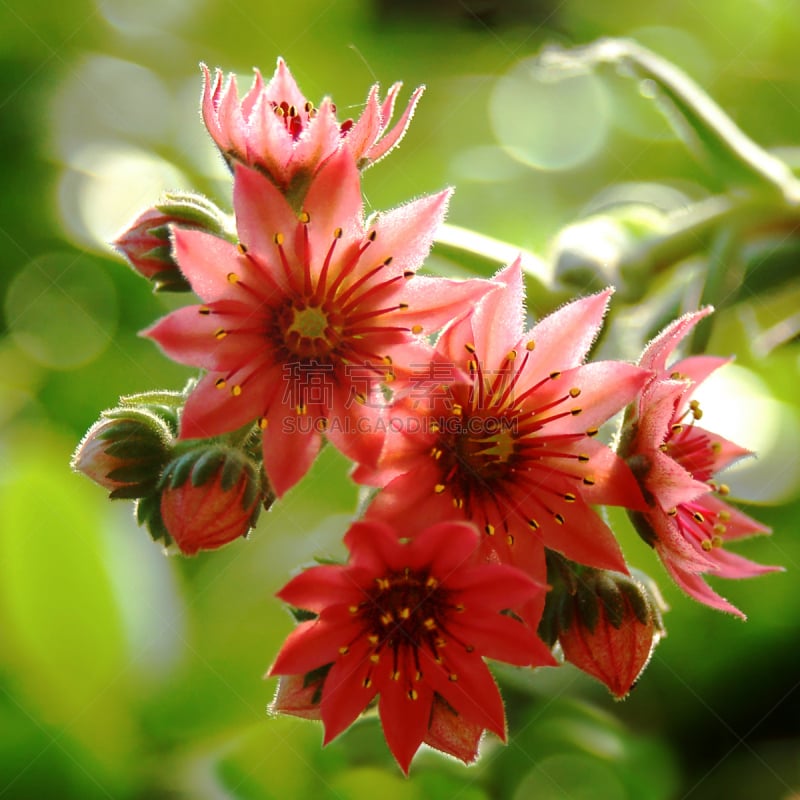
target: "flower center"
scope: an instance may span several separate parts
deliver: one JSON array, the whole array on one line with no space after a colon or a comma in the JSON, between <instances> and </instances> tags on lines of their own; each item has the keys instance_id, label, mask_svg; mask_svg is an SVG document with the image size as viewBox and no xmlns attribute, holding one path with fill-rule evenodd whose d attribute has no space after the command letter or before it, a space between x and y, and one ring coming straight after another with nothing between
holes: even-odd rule
<instances>
[{"instance_id":1,"label":"flower center","mask_svg":"<svg viewBox=\"0 0 800 800\"><path fill-rule=\"evenodd\" d=\"M278 315L278 339L283 342L290 355L302 360L311 359L328 359L333 353L342 335L342 323L339 314L326 303L320 305L298 301L294 301L283 308Z\"/></svg>"}]
</instances>

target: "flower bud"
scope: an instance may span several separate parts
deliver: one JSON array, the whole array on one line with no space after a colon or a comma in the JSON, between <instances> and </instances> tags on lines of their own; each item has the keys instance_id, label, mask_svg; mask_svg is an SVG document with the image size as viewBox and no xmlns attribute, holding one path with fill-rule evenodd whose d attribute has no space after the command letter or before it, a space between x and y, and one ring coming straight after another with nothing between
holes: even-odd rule
<instances>
[{"instance_id":1,"label":"flower bud","mask_svg":"<svg viewBox=\"0 0 800 800\"><path fill-rule=\"evenodd\" d=\"M626 696L646 665L657 642L664 633L656 598L641 584L621 574L588 569L578 575L576 592L563 596L559 617L558 639L567 660L604 683L615 697L621 699Z\"/></svg>"},{"instance_id":2,"label":"flower bud","mask_svg":"<svg viewBox=\"0 0 800 800\"><path fill-rule=\"evenodd\" d=\"M155 291L190 291L190 286L173 258L170 237L170 226L176 225L182 228L204 231L225 237L227 233L227 224L225 214L203 196L187 193L172 193L164 195L159 203L143 212L114 242L114 246L128 261L134 270L153 283Z\"/></svg>"},{"instance_id":3,"label":"flower bud","mask_svg":"<svg viewBox=\"0 0 800 800\"><path fill-rule=\"evenodd\" d=\"M140 498L154 491L168 456L171 433L165 422L157 415L141 408L120 408L107 412L89 429L73 455L71 466L108 490L111 498Z\"/></svg>"},{"instance_id":4,"label":"flower bud","mask_svg":"<svg viewBox=\"0 0 800 800\"><path fill-rule=\"evenodd\" d=\"M203 549L216 549L238 537L246 535L257 519L261 500L267 506L272 497L264 492L259 469L242 451L216 445L199 447L172 460L165 468L159 486L161 493L159 508L160 521L166 531L185 555L192 555ZM158 524L158 518L154 515L153 522Z\"/></svg>"}]
</instances>

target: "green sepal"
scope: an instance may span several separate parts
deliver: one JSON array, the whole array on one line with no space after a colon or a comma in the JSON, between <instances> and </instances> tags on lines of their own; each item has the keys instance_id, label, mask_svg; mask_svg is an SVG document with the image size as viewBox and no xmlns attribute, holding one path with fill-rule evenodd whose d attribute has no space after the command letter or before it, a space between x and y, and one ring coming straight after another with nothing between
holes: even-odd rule
<instances>
[{"instance_id":1,"label":"green sepal","mask_svg":"<svg viewBox=\"0 0 800 800\"><path fill-rule=\"evenodd\" d=\"M604 573L598 573L595 583L595 590L598 597L603 606L606 617L612 626L616 629L620 628L624 620L626 613L626 605L623 595L619 589L616 580L608 574Z\"/></svg>"},{"instance_id":2,"label":"green sepal","mask_svg":"<svg viewBox=\"0 0 800 800\"><path fill-rule=\"evenodd\" d=\"M318 615L316 613L303 609L290 606L287 608L296 622L299 623L316 619Z\"/></svg>"},{"instance_id":3,"label":"green sepal","mask_svg":"<svg viewBox=\"0 0 800 800\"><path fill-rule=\"evenodd\" d=\"M153 493L138 500L135 509L135 514L137 522L140 526L146 527L150 535L153 540L162 542L165 547L170 545L173 541L162 519L160 507L160 493Z\"/></svg>"}]
</instances>

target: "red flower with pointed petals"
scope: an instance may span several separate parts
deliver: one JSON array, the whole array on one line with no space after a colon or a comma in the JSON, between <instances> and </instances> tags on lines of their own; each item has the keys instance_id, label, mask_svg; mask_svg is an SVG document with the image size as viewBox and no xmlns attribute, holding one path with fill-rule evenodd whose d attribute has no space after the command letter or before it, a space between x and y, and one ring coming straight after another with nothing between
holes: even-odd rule
<instances>
[{"instance_id":1,"label":"red flower with pointed petals","mask_svg":"<svg viewBox=\"0 0 800 800\"><path fill-rule=\"evenodd\" d=\"M550 652L529 626L499 612L544 592L544 587L513 567L479 561L479 536L471 524L444 523L421 530L413 540L400 539L396 531L383 522L356 522L344 537L351 556L346 566L317 566L298 575L277 594L289 604L319 614L314 620L302 623L289 635L268 675L297 676L318 671L313 680L301 683L293 677L280 693L274 710L307 715L317 700L327 743L349 727L377 696L382 727L390 749L405 773L415 753L423 741L466 760L473 760L480 732L488 728L505 741L505 716L501 696L483 658L494 658L518 665L554 665ZM449 719L444 711L457 715Z\"/></svg>"},{"instance_id":2,"label":"red flower with pointed petals","mask_svg":"<svg viewBox=\"0 0 800 800\"><path fill-rule=\"evenodd\" d=\"M275 186L257 172L237 165L233 200L240 245L197 231L174 230L174 256L203 305L182 308L168 315L146 332L173 360L208 370L188 399L181 418L181 438L214 437L260 419L263 429L265 471L279 497L304 475L319 450L323 430L331 442L354 460L374 464L381 446L382 432L376 421L381 410L380 381L396 378L402 383L405 364L427 358L429 349L415 333L437 330L462 307L483 294L491 283L415 276L415 271L429 250L435 229L445 213L449 192L422 198L363 223L359 174L351 158L341 151L326 164L310 187L301 214L296 214Z\"/></svg>"},{"instance_id":3,"label":"red flower with pointed petals","mask_svg":"<svg viewBox=\"0 0 800 800\"><path fill-rule=\"evenodd\" d=\"M582 363L601 325L610 291L572 302L540 321L529 331L523 330L524 294L520 264L516 261L495 279L503 285L487 294L473 311L444 330L438 342L432 372L392 408L391 418L406 421L389 433L377 470L358 469L356 479L385 486L367 510L368 518L384 519L410 530L441 519L471 519L485 531L484 546L487 556L522 567L538 580L545 580L544 547L552 548L581 563L625 572L626 568L614 535L588 504L643 504L637 484L623 460L592 438L598 427L638 393L649 373L632 365L616 362ZM521 613L534 625L542 609L538 598L535 606Z\"/></svg>"},{"instance_id":4,"label":"red flower with pointed petals","mask_svg":"<svg viewBox=\"0 0 800 800\"><path fill-rule=\"evenodd\" d=\"M207 129L225 157L264 171L281 190L290 192L298 188L302 194L311 178L332 154L344 146L358 167L363 169L386 155L400 140L406 131L424 87L417 88L397 123L389 129L396 99L402 84L395 83L381 102L377 83L369 92L363 112L358 121L349 120L339 123L336 117L336 108L327 97L317 109L301 92L283 59L279 58L273 78L266 84L257 69L251 89L239 100L235 76L230 75L226 83L220 69L212 76L203 64L204 82L202 113Z\"/></svg>"},{"instance_id":5,"label":"red flower with pointed petals","mask_svg":"<svg viewBox=\"0 0 800 800\"><path fill-rule=\"evenodd\" d=\"M648 345L640 360L640 365L654 372L654 376L646 385L629 411L620 450L637 475L648 503L646 512L633 512L632 518L641 535L653 546L673 579L691 597L711 607L745 618L741 611L711 589L702 576L705 572L727 578L751 577L781 568L760 565L724 550L726 542L751 535L769 533L767 528L726 503L727 487L714 479L716 474L750 452L695 424L703 416L698 403L690 398L698 385L728 360L709 356L692 356L667 366L668 360L679 343L699 321L714 309L708 307L676 320Z\"/></svg>"}]
</instances>

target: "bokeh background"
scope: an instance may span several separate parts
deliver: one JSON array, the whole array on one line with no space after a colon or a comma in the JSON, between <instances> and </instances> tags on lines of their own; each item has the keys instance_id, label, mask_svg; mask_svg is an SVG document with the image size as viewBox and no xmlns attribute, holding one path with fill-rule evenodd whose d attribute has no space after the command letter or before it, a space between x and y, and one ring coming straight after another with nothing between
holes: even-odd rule
<instances>
[{"instance_id":1,"label":"bokeh background","mask_svg":"<svg viewBox=\"0 0 800 800\"><path fill-rule=\"evenodd\" d=\"M668 634L632 695L622 704L573 667L539 671L497 670L510 715L510 744L487 741L480 764L469 769L429 751L417 756L410 781L399 774L372 719L361 722L324 751L317 723L267 717L274 682L260 680L292 623L273 595L296 567L317 555L341 555L340 538L357 503L344 460L328 448L307 479L261 519L249 541L191 559L167 558L134 521L126 502L108 503L101 489L69 471L69 456L87 427L121 395L158 388L181 389L190 372L169 362L136 333L184 299L155 295L106 244L164 189L197 189L229 208L229 175L200 122L200 61L239 73L246 87L253 65L269 75L282 54L309 99L333 95L341 117L356 116L372 82L428 87L409 134L397 152L365 174L366 201L379 210L447 185L457 186L448 221L541 254L541 280L530 281L530 311L541 313L605 276L572 269L572 290L559 281L573 265L627 246L630 235L609 224L563 229L620 201L639 202L656 217L726 189L717 175L698 164L651 102L647 88L611 71L556 81L529 61L546 43L585 44L601 36L630 36L673 61L704 87L754 140L800 165L800 15L795 0L611 0L297 0L287 3L258 0L0 0L0 706L0 797L77 799L458 798L644 800L800 797L799 400L800 242L793 227L742 245L731 260L739 271L710 334L710 350L738 358L703 398L708 420L761 454L728 480L737 494L758 503L747 510L774 528L774 536L744 543L737 552L787 572L718 588L749 615L746 625L684 599L620 515L612 514L630 561L657 579L669 605ZM634 358L658 320L697 299L708 260L702 251L620 289L604 347ZM430 268L463 275L495 268L438 247Z\"/></svg>"}]
</instances>

